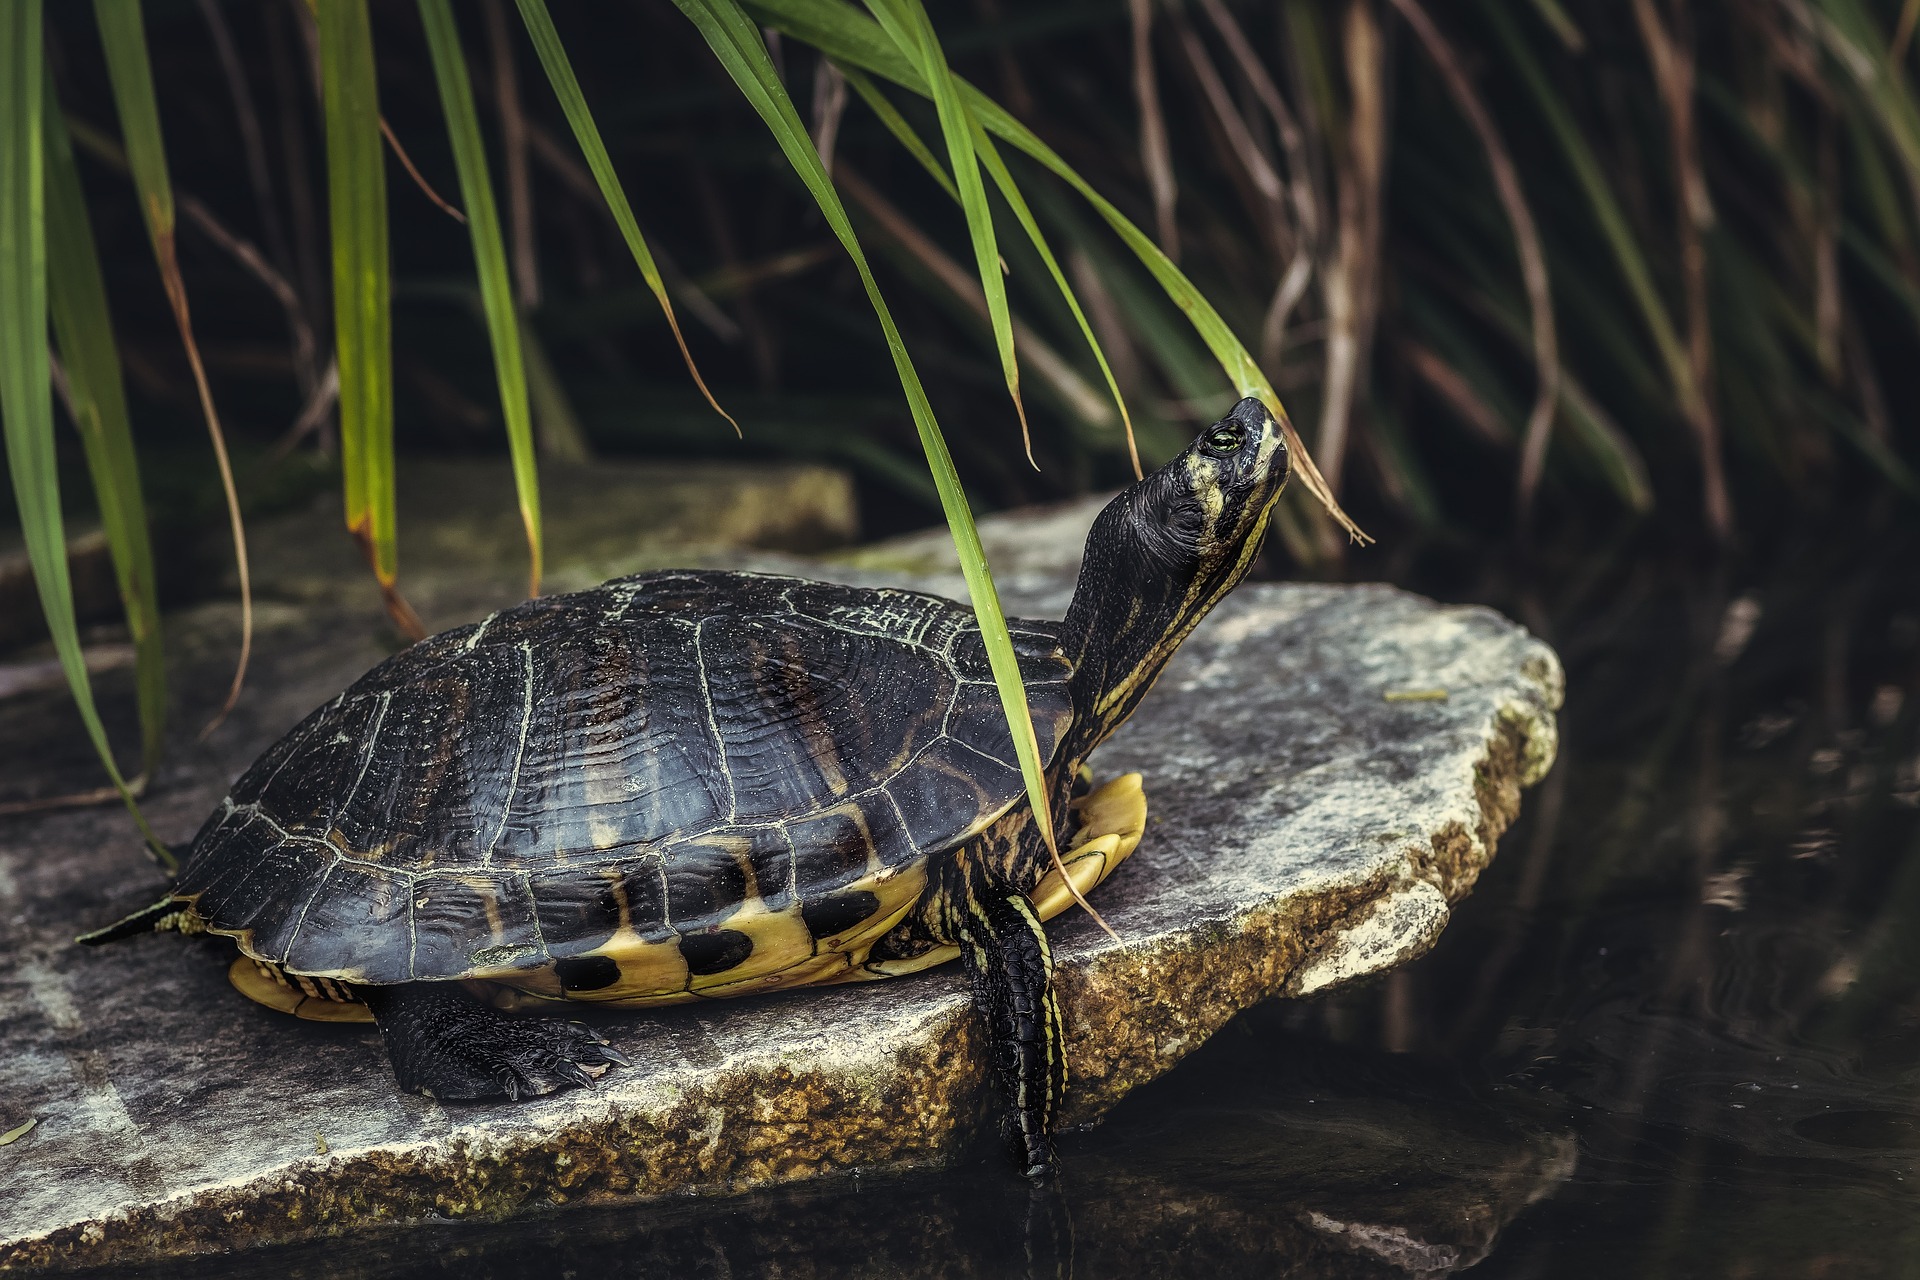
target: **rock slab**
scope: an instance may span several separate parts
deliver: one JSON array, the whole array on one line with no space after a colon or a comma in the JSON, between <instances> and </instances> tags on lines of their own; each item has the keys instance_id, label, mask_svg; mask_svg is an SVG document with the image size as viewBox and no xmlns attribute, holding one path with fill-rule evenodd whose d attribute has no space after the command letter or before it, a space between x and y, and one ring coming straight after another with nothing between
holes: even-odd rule
<instances>
[{"instance_id":1,"label":"rock slab","mask_svg":"<svg viewBox=\"0 0 1920 1280\"><path fill-rule=\"evenodd\" d=\"M507 1216L534 1208L789 1183L836 1171L920 1166L948 1160L992 1118L980 1039L957 966L891 982L600 1020L633 1064L599 1086L510 1108L453 1108L397 1093L371 1030L303 1024L248 1004L225 985L225 943L149 937L95 953L70 946L72 934L150 899L159 882L138 867L110 814L56 815L0 830L0 917L14 942L0 960L1 1132L33 1118L34 1130L0 1151L0 1267L100 1265L305 1239L417 1220ZM1103 776L1137 768L1147 775L1151 819L1140 849L1096 899L1119 941L1073 913L1052 925L1073 1074L1066 1123L1086 1123L1193 1050L1239 1010L1275 995L1305 995L1391 968L1430 946L1553 757L1562 673L1551 650L1487 609L1445 607L1387 587L1245 585L1190 639L1134 719L1094 760ZM170 835L189 831L237 767L364 664L365 636L316 643L308 627L298 661L285 661L225 750L190 759L169 789L182 799L155 814ZM1010 602L1034 612L1058 610L1072 578L1040 571ZM872 577L872 561L842 576Z\"/></svg>"}]
</instances>

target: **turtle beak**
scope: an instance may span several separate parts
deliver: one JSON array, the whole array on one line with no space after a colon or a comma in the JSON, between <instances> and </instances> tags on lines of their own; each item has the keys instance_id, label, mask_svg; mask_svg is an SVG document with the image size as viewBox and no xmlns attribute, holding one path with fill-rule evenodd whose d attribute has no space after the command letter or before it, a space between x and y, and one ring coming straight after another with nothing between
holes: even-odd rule
<instances>
[{"instance_id":1,"label":"turtle beak","mask_svg":"<svg viewBox=\"0 0 1920 1280\"><path fill-rule=\"evenodd\" d=\"M1257 460L1257 465L1262 474L1270 474L1276 485L1283 484L1290 470L1290 460L1286 446L1284 432L1272 413L1262 401L1252 396L1238 402L1225 419L1242 427L1254 449L1249 456Z\"/></svg>"},{"instance_id":2,"label":"turtle beak","mask_svg":"<svg viewBox=\"0 0 1920 1280\"><path fill-rule=\"evenodd\" d=\"M1253 439L1260 439L1268 430L1277 430L1277 426L1263 402L1253 397L1247 397L1238 402L1227 416L1227 420L1232 421L1245 428Z\"/></svg>"}]
</instances>

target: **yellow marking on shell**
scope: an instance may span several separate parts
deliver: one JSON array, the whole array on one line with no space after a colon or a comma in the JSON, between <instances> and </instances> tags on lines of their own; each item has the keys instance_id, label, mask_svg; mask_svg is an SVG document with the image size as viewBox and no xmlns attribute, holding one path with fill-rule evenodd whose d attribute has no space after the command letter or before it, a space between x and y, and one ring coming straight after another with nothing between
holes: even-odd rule
<instances>
[{"instance_id":1,"label":"yellow marking on shell","mask_svg":"<svg viewBox=\"0 0 1920 1280\"><path fill-rule=\"evenodd\" d=\"M290 985L275 968L243 954L235 957L228 970L230 982L242 994L264 1006L308 1020L324 1022L371 1023L374 1017L364 1004L345 1001L343 991L336 997L327 993L340 991L331 981L316 981L308 977L296 975L299 986ZM312 984L317 994L310 994L302 988Z\"/></svg>"},{"instance_id":2,"label":"yellow marking on shell","mask_svg":"<svg viewBox=\"0 0 1920 1280\"><path fill-rule=\"evenodd\" d=\"M550 1009L553 1001L570 1000L627 1008L660 1006L856 980L872 946L903 919L926 890L926 865L922 862L863 877L843 890L872 892L880 904L874 913L853 928L820 940L816 948L796 905L781 913L741 911L721 923L723 927L747 933L755 942L755 951L740 967L690 980L676 943L654 943L646 957L608 945L591 953L611 956L622 970L618 982L596 991L563 992L551 969L530 971L496 979L500 986L488 991L491 983L472 981L467 988L492 1006L511 1011ZM755 960L764 954L789 957L785 967L769 969ZM637 968L645 962L659 965L652 978L643 977ZM677 976L668 987L671 965L677 965Z\"/></svg>"},{"instance_id":3,"label":"yellow marking on shell","mask_svg":"<svg viewBox=\"0 0 1920 1280\"><path fill-rule=\"evenodd\" d=\"M468 881L469 886L479 898L482 904L488 927L490 940L493 946L498 947L504 944L506 933L499 900L487 881Z\"/></svg>"},{"instance_id":4,"label":"yellow marking on shell","mask_svg":"<svg viewBox=\"0 0 1920 1280\"><path fill-rule=\"evenodd\" d=\"M1062 852L1062 863L1072 884L1084 897L1100 884L1136 849L1143 832L1147 809L1141 774L1129 772L1074 803L1083 823L1068 850ZM945 945L903 960L869 961L837 981L866 981L915 973L960 957L959 945ZM1043 921L1055 918L1074 904L1074 898L1058 871L1049 870L1029 894L1036 915Z\"/></svg>"},{"instance_id":5,"label":"yellow marking on shell","mask_svg":"<svg viewBox=\"0 0 1920 1280\"><path fill-rule=\"evenodd\" d=\"M717 973L692 977L690 989L702 994L755 990L774 990L793 984L784 980L790 972L814 958L814 942L803 921L798 902L779 912L769 910L764 898L750 897L739 911L722 922L721 928L746 935L752 943L752 950L741 964Z\"/></svg>"},{"instance_id":6,"label":"yellow marking on shell","mask_svg":"<svg viewBox=\"0 0 1920 1280\"><path fill-rule=\"evenodd\" d=\"M463 985L480 1000L506 1011L552 1010L554 1002L569 1000L626 1008L658 1006L812 986L871 980L914 973L959 957L958 946L937 947L918 956L893 961L869 961L870 949L908 914L926 889L926 866L924 861L862 877L844 890L874 893L879 909L855 927L812 944L797 905L779 913L767 911L763 900L755 899L721 925L754 938L755 952L737 968L690 981L677 943L643 943L631 934L590 954L611 956L622 971L617 983L595 991L563 992L551 967ZM1082 819L1079 831L1062 857L1070 881L1084 896L1098 886L1139 846L1148 810L1139 773L1121 775L1073 804ZM1075 901L1058 872L1049 871L1029 893L1035 915L1043 922L1065 912Z\"/></svg>"}]
</instances>

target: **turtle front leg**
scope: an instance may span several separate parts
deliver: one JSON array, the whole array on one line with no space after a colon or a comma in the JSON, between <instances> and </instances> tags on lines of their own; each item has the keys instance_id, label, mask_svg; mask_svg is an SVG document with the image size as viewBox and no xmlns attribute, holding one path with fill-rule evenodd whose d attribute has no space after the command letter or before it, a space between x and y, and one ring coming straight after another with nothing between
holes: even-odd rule
<instances>
[{"instance_id":1,"label":"turtle front leg","mask_svg":"<svg viewBox=\"0 0 1920 1280\"><path fill-rule=\"evenodd\" d=\"M1011 1109L1008 1137L1027 1177L1038 1181L1052 1176L1055 1160L1051 1137L1053 1121L1067 1083L1063 1024L1051 979L1051 955L1043 925L1026 894L1002 885L982 888L963 905L955 930L976 1006L988 1022L991 1067L995 1083Z\"/></svg>"},{"instance_id":2,"label":"turtle front leg","mask_svg":"<svg viewBox=\"0 0 1920 1280\"><path fill-rule=\"evenodd\" d=\"M513 1017L482 1004L450 983L412 983L358 988L382 1034L398 1082L403 1089L444 1101L476 1102L539 1096L569 1085L589 1086L613 1064L630 1065L627 1059L584 1024L556 1018Z\"/></svg>"}]
</instances>

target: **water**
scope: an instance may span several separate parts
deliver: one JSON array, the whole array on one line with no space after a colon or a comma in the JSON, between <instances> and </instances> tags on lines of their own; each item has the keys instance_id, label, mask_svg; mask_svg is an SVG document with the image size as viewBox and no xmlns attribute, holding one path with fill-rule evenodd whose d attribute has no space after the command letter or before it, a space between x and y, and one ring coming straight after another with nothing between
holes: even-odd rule
<instances>
[{"instance_id":1,"label":"water","mask_svg":"<svg viewBox=\"0 0 1920 1280\"><path fill-rule=\"evenodd\" d=\"M1016 1180L988 1142L962 1167L919 1175L853 1178L727 1200L563 1213L498 1227L446 1223L382 1241L300 1247L200 1268L203 1274L499 1276L1190 1275L1589 1277L1920 1277L1920 536L1895 526L1874 536L1781 538L1765 568L1711 567L1657 548L1522 569L1474 563L1470 580L1414 558L1402 577L1445 598L1486 600L1521 618L1560 647L1570 675L1561 758L1433 953L1381 983L1328 1000L1254 1008L1091 1131L1062 1136L1062 1184L1037 1194Z\"/></svg>"}]
</instances>

